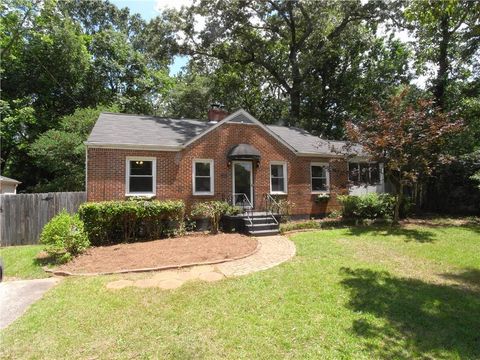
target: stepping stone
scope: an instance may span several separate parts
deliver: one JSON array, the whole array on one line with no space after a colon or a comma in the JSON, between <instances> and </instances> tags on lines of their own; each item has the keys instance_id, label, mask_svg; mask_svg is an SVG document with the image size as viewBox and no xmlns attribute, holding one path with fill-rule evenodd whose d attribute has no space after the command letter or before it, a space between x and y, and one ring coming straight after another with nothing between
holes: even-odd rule
<instances>
[{"instance_id":1,"label":"stepping stone","mask_svg":"<svg viewBox=\"0 0 480 360\"><path fill-rule=\"evenodd\" d=\"M176 279L170 279L168 280L164 280L159 282L158 281L156 286L160 287L159 288L167 290L168 289L175 289L183 285L184 281Z\"/></svg>"},{"instance_id":2,"label":"stepping stone","mask_svg":"<svg viewBox=\"0 0 480 360\"><path fill-rule=\"evenodd\" d=\"M190 269L190 271L191 273L200 274L214 271L214 266L210 265L199 265L201 266L196 266Z\"/></svg>"},{"instance_id":3,"label":"stepping stone","mask_svg":"<svg viewBox=\"0 0 480 360\"><path fill-rule=\"evenodd\" d=\"M117 280L119 281L114 281L109 283L106 285L107 289L120 289L131 286L133 285L133 281L129 280Z\"/></svg>"},{"instance_id":4,"label":"stepping stone","mask_svg":"<svg viewBox=\"0 0 480 360\"><path fill-rule=\"evenodd\" d=\"M213 282L218 281L224 278L225 277L221 274L217 272L212 272L214 271L210 272L203 273L199 275L199 279L209 282Z\"/></svg>"},{"instance_id":5,"label":"stepping stone","mask_svg":"<svg viewBox=\"0 0 480 360\"><path fill-rule=\"evenodd\" d=\"M153 279L157 280L161 280L174 279L178 278L178 271L170 270L165 270L167 271L163 271L156 273L153 277Z\"/></svg>"},{"instance_id":6,"label":"stepping stone","mask_svg":"<svg viewBox=\"0 0 480 360\"><path fill-rule=\"evenodd\" d=\"M189 271L181 271L176 274L176 279L187 281L197 279L199 274Z\"/></svg>"},{"instance_id":7,"label":"stepping stone","mask_svg":"<svg viewBox=\"0 0 480 360\"><path fill-rule=\"evenodd\" d=\"M147 288L154 287L158 286L159 281L153 278L148 278L150 279L143 279L135 281L134 286L141 288Z\"/></svg>"}]
</instances>

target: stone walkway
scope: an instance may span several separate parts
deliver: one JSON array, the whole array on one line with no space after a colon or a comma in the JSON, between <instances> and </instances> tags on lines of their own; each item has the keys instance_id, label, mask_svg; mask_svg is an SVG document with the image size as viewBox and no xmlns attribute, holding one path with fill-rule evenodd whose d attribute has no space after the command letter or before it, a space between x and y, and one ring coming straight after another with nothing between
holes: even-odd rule
<instances>
[{"instance_id":1,"label":"stone walkway","mask_svg":"<svg viewBox=\"0 0 480 360\"><path fill-rule=\"evenodd\" d=\"M245 258L215 265L207 265L195 266L187 269L169 270L158 272L151 276L137 280L120 280L108 283L106 288L113 289L119 289L131 286L142 288L153 287L157 287L163 289L174 289L180 287L186 282L192 280L201 280L210 282L220 280L227 277L239 276L268 269L278 265L290 259L295 255L296 249L294 244L287 237L278 235L258 238L259 246L259 250L254 254Z\"/></svg>"}]
</instances>

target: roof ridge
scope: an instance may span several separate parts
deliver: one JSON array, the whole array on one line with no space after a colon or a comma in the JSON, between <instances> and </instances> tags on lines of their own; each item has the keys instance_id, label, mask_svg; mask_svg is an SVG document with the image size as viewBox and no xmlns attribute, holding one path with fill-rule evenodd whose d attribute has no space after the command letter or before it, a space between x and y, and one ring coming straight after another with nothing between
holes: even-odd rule
<instances>
[{"instance_id":1,"label":"roof ridge","mask_svg":"<svg viewBox=\"0 0 480 360\"><path fill-rule=\"evenodd\" d=\"M115 112L103 111L99 114L108 114L126 116L133 116L140 117L140 116L160 119L177 120L183 120L196 121L203 122L207 123L207 120L198 119L190 118L181 118L169 117L152 115L142 114L135 114L123 113Z\"/></svg>"}]
</instances>

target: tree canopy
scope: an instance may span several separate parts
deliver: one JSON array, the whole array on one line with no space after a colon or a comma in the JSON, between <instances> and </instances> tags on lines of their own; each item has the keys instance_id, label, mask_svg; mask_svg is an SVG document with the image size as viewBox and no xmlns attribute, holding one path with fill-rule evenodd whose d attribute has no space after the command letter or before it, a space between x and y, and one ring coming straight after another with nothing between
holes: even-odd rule
<instances>
[{"instance_id":1,"label":"tree canopy","mask_svg":"<svg viewBox=\"0 0 480 360\"><path fill-rule=\"evenodd\" d=\"M105 0L5 0L0 5L1 87L1 162L2 174L22 180L21 191L78 190L84 186L82 145L99 111L106 108L122 112L205 119L209 103L221 101L230 112L242 107L263 122L302 127L314 134L333 139L346 139L346 124L374 124L379 108L370 106L374 100L380 108L388 107L392 98L407 85L411 89L409 97L433 99L436 109L463 119L465 128L444 145L444 153L459 159L474 158L480 149L480 3L466 0L396 0L392 1L278 0L197 0L179 10L164 10L156 17L148 21ZM179 74L171 74L169 68L176 56L187 57L188 64ZM463 176L468 180L478 169L471 167Z\"/></svg>"}]
</instances>

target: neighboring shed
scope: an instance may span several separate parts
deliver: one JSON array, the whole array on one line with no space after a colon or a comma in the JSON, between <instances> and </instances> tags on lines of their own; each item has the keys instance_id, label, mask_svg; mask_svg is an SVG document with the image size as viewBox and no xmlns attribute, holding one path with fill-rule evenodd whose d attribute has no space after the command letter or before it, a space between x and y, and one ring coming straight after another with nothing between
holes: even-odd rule
<instances>
[{"instance_id":1,"label":"neighboring shed","mask_svg":"<svg viewBox=\"0 0 480 360\"><path fill-rule=\"evenodd\" d=\"M16 190L18 185L22 183L18 181L4 176L0 176L0 193L3 194L16 194Z\"/></svg>"}]
</instances>

